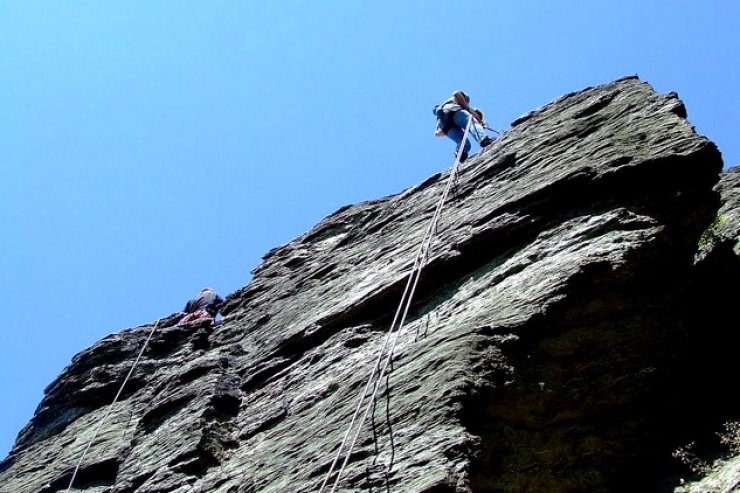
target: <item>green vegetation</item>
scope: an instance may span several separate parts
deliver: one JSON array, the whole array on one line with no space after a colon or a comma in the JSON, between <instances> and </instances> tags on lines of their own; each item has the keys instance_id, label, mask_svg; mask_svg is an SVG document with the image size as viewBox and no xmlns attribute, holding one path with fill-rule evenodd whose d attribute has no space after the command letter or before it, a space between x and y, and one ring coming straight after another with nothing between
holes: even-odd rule
<instances>
[{"instance_id":1,"label":"green vegetation","mask_svg":"<svg viewBox=\"0 0 740 493\"><path fill-rule=\"evenodd\" d=\"M732 455L740 454L740 422L736 421L732 421L724 424L725 430L723 433L718 433L720 440L723 445L727 446Z\"/></svg>"},{"instance_id":2,"label":"green vegetation","mask_svg":"<svg viewBox=\"0 0 740 493\"><path fill-rule=\"evenodd\" d=\"M677 449L672 455L690 469L693 473L701 475L708 475L716 469L721 460L736 455L740 454L740 422L736 421L731 421L724 424L724 431L717 433L721 443L727 448L727 452L719 459L710 462L694 453L692 449L695 444L694 441Z\"/></svg>"},{"instance_id":3,"label":"green vegetation","mask_svg":"<svg viewBox=\"0 0 740 493\"><path fill-rule=\"evenodd\" d=\"M693 473L701 475L708 475L712 470L712 464L704 459L695 454L692 450L696 442L691 442L686 445L678 448L677 450L673 452L672 456L677 459L691 470Z\"/></svg>"},{"instance_id":4,"label":"green vegetation","mask_svg":"<svg viewBox=\"0 0 740 493\"><path fill-rule=\"evenodd\" d=\"M698 244L698 250L702 251L714 245L718 239L718 235L716 231L719 226L727 221L727 216L723 214L719 214L715 219L704 231L700 237Z\"/></svg>"}]
</instances>

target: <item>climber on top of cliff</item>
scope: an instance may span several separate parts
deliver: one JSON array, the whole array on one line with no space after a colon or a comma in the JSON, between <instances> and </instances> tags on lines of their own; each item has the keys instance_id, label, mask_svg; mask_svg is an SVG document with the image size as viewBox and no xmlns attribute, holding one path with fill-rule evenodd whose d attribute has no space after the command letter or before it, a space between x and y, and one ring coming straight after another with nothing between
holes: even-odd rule
<instances>
[{"instance_id":1,"label":"climber on top of cliff","mask_svg":"<svg viewBox=\"0 0 740 493\"><path fill-rule=\"evenodd\" d=\"M184 324L210 320L212 324L224 301L212 288L207 287L202 289L196 297L188 301L183 311L187 314L180 320L179 324Z\"/></svg>"},{"instance_id":2,"label":"climber on top of cliff","mask_svg":"<svg viewBox=\"0 0 740 493\"><path fill-rule=\"evenodd\" d=\"M456 157L462 143L464 132L469 120L472 114L474 120L471 125L470 132L480 144L481 148L490 145L493 139L485 134L484 128L485 124L484 116L481 109L469 107L470 98L464 91L455 91L449 99L434 107L433 112L437 118L437 124L435 132L436 136L447 136L457 144L455 151ZM461 164L467 159L471 146L470 140L466 139L460 159Z\"/></svg>"}]
</instances>

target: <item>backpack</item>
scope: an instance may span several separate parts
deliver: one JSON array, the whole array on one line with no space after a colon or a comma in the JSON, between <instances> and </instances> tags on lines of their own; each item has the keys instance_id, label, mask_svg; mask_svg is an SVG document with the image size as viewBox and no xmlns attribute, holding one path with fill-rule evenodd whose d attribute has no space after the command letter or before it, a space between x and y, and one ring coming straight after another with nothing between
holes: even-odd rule
<instances>
[{"instance_id":1,"label":"backpack","mask_svg":"<svg viewBox=\"0 0 740 493\"><path fill-rule=\"evenodd\" d=\"M437 118L440 123L440 127L445 133L455 125L454 118L455 113L462 108L458 105L449 101L434 106L433 113Z\"/></svg>"}]
</instances>

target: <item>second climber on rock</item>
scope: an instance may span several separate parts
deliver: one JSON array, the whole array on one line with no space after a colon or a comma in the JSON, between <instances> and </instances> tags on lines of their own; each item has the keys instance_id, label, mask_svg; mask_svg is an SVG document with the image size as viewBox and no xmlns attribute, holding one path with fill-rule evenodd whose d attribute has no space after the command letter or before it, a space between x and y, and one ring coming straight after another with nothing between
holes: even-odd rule
<instances>
[{"instance_id":1,"label":"second climber on rock","mask_svg":"<svg viewBox=\"0 0 740 493\"><path fill-rule=\"evenodd\" d=\"M187 314L180 320L179 324L188 324L208 320L213 323L224 301L222 297L217 294L212 288L207 287L202 289L196 297L188 301L183 311Z\"/></svg>"}]
</instances>

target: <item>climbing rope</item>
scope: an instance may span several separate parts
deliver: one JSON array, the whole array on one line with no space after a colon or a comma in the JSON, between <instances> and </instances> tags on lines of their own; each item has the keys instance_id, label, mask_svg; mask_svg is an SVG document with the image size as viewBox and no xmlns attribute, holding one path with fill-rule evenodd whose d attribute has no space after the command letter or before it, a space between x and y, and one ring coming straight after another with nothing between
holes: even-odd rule
<instances>
[{"instance_id":1,"label":"climbing rope","mask_svg":"<svg viewBox=\"0 0 740 493\"><path fill-rule=\"evenodd\" d=\"M358 401L356 409L333 461L320 488L319 493L323 493L341 457L348 439L354 429L355 433L348 447L343 461L330 492L335 493L342 476L350 459L351 455L360 433L375 400L380 382L385 374L392 359L399 337L402 332L423 267L427 263L432 241L437 229L442 210L452 188L461 160L462 155L473 120L472 115L468 120L461 143L458 149L455 162L451 170L445 188L419 247L400 302L370 374L363 392ZM361 409L371 385L373 389L360 421L355 425ZM386 351L390 341L390 349ZM379 368L380 372L375 378ZM394 331L398 322L398 328Z\"/></svg>"},{"instance_id":2,"label":"climbing rope","mask_svg":"<svg viewBox=\"0 0 740 493\"><path fill-rule=\"evenodd\" d=\"M159 319L149 333L136 359L130 369L108 409L96 427L93 435L87 444L75 468L66 491L68 493L72 487L77 474L83 462L86 455L93 443L103 425L109 416L113 407L118 400L125 386L139 362L153 334L159 326L160 321Z\"/></svg>"}]
</instances>

